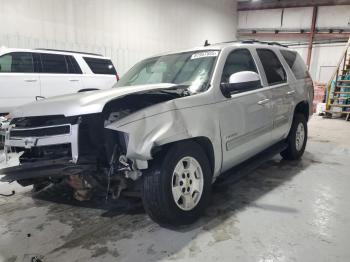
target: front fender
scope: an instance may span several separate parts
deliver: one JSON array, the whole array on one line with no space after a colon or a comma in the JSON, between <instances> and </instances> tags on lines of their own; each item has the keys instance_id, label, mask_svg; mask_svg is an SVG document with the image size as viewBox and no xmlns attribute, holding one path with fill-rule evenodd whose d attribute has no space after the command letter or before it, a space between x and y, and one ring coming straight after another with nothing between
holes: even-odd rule
<instances>
[{"instance_id":1,"label":"front fender","mask_svg":"<svg viewBox=\"0 0 350 262\"><path fill-rule=\"evenodd\" d=\"M110 124L106 128L126 133L129 135L129 139L127 147L127 157L131 159L149 160L153 158L151 154L152 148L173 142L190 138L192 137L186 128L186 126L177 110L173 110L157 115L152 116L145 118L120 126L118 126L118 122Z\"/></svg>"},{"instance_id":2,"label":"front fender","mask_svg":"<svg viewBox=\"0 0 350 262\"><path fill-rule=\"evenodd\" d=\"M152 149L170 143L198 137L206 137L212 144L215 158L214 171L214 177L220 173L222 158L220 129L219 118L216 114L215 105L204 105L202 106L177 109L169 107L167 111L156 114L149 114L147 109L142 112L137 112L138 116L132 115L110 124L106 128L128 134L127 158L132 159L147 161L152 159ZM175 104L173 100L171 103Z\"/></svg>"}]
</instances>

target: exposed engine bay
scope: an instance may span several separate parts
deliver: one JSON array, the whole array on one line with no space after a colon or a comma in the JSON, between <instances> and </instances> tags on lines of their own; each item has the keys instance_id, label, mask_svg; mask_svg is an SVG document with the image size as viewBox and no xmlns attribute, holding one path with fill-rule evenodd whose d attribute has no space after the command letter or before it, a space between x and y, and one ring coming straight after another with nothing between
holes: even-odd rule
<instances>
[{"instance_id":1,"label":"exposed engine bay","mask_svg":"<svg viewBox=\"0 0 350 262\"><path fill-rule=\"evenodd\" d=\"M51 184L64 182L74 189L74 198L81 201L90 199L95 190L106 191L106 197L119 198L120 194L127 189L137 195L139 190L137 180L141 177L142 172L133 160L126 157L128 141L128 134L105 128L106 126L142 109L161 103L189 95L185 88L181 87L178 89L149 91L144 93L131 94L114 100L106 104L102 112L98 113L66 117L62 115L39 116L18 118L12 119L6 135L10 142L5 146L5 150L21 153L19 158L20 166L2 169L0 173L7 175L1 179L9 182L16 181L23 186L34 185L34 190L39 192ZM57 137L60 141L55 143ZM23 143L17 145L16 141Z\"/></svg>"}]
</instances>

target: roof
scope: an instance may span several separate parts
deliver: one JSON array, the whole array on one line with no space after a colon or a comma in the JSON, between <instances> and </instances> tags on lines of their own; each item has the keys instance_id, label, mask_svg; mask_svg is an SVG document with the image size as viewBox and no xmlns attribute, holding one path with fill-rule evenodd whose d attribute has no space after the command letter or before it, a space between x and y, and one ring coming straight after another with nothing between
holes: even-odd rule
<instances>
[{"instance_id":1,"label":"roof","mask_svg":"<svg viewBox=\"0 0 350 262\"><path fill-rule=\"evenodd\" d=\"M104 55L91 53L75 51L65 50L48 49L42 48L31 49L15 48L8 48L3 46L1 47L0 48L0 53L7 52L29 52L42 53L57 54L57 53L61 54L70 55L74 54L87 56L89 57L104 58L108 59L109 58L102 56Z\"/></svg>"},{"instance_id":2,"label":"roof","mask_svg":"<svg viewBox=\"0 0 350 262\"><path fill-rule=\"evenodd\" d=\"M237 46L237 47L250 46L254 45L255 47L264 48L268 47L271 48L284 49L288 49L289 51L288 47L283 45L276 42L266 42L255 40L244 40L242 41L232 41L217 43L211 44L204 46L200 46L189 49L180 50L168 52L163 53L152 56L153 57L168 55L179 53L191 52L195 51L216 50L221 50L228 47Z\"/></svg>"}]
</instances>

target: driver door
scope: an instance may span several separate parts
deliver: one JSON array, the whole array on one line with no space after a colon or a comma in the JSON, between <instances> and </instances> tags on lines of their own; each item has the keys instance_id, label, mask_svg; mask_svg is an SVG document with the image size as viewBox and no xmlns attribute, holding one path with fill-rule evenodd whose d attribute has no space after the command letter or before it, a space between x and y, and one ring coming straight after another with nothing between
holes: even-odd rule
<instances>
[{"instance_id":1,"label":"driver door","mask_svg":"<svg viewBox=\"0 0 350 262\"><path fill-rule=\"evenodd\" d=\"M225 171L239 163L251 157L260 152L269 146L271 142L272 118L272 110L270 100L271 95L269 90L262 87L258 87L255 89L243 90L239 93L232 94L230 98L220 104L220 121L222 136L223 164L222 171ZM227 57L222 74L222 83L228 83L231 75L238 72L245 71L252 71L259 74L253 57L248 49L234 49Z\"/></svg>"}]
</instances>

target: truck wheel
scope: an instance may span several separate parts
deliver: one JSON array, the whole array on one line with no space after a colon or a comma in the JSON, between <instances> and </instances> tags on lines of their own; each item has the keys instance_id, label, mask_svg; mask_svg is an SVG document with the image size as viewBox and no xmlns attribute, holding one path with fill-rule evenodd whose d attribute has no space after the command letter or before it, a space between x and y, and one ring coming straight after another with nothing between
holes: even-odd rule
<instances>
[{"instance_id":1,"label":"truck wheel","mask_svg":"<svg viewBox=\"0 0 350 262\"><path fill-rule=\"evenodd\" d=\"M201 146L194 142L182 142L172 145L163 158L159 157L151 168L149 174L144 175L142 197L144 207L149 216L156 222L164 226L174 226L190 224L197 220L205 209L209 201L211 190L212 174L208 159Z\"/></svg>"},{"instance_id":2,"label":"truck wheel","mask_svg":"<svg viewBox=\"0 0 350 262\"><path fill-rule=\"evenodd\" d=\"M292 125L288 136L286 141L288 145L288 146L285 150L281 152L281 155L284 159L289 160L296 160L300 159L304 152L306 147L308 130L307 129L307 123L305 118L304 115L300 114L296 114L294 117Z\"/></svg>"}]
</instances>

